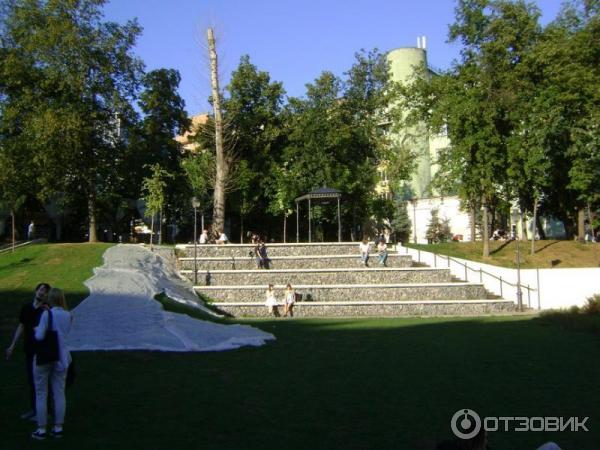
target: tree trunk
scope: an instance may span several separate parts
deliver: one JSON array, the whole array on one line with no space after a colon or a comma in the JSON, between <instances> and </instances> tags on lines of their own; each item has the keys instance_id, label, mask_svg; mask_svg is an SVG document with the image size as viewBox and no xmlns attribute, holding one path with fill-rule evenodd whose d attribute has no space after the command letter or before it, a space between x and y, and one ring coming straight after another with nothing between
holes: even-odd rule
<instances>
[{"instance_id":1,"label":"tree trunk","mask_svg":"<svg viewBox=\"0 0 600 450\"><path fill-rule=\"evenodd\" d=\"M585 212L584 208L579 207L577 211L577 231L578 239L581 243L585 241Z\"/></svg>"},{"instance_id":2,"label":"tree trunk","mask_svg":"<svg viewBox=\"0 0 600 450\"><path fill-rule=\"evenodd\" d=\"M488 211L488 207L487 202L484 197L482 200L483 215L482 220L482 229L483 251L483 257L489 257L490 253L489 238Z\"/></svg>"},{"instance_id":3,"label":"tree trunk","mask_svg":"<svg viewBox=\"0 0 600 450\"><path fill-rule=\"evenodd\" d=\"M223 127L218 77L218 66L217 55L214 36L212 28L208 28L207 34L211 72L211 87L215 126L216 169L216 173L214 191L213 224L213 234L217 235L224 230L225 214L225 188L229 170L227 158L224 152L223 133Z\"/></svg>"},{"instance_id":4,"label":"tree trunk","mask_svg":"<svg viewBox=\"0 0 600 450\"><path fill-rule=\"evenodd\" d=\"M287 216L284 212L283 230L283 243L286 243L287 223Z\"/></svg>"},{"instance_id":5,"label":"tree trunk","mask_svg":"<svg viewBox=\"0 0 600 450\"><path fill-rule=\"evenodd\" d=\"M150 248L152 252L153 250L153 243L154 219L155 214L152 214L151 221L151 225L150 242Z\"/></svg>"},{"instance_id":6,"label":"tree trunk","mask_svg":"<svg viewBox=\"0 0 600 450\"><path fill-rule=\"evenodd\" d=\"M547 239L546 233L539 214L537 214L536 223L537 230L540 240L544 240Z\"/></svg>"},{"instance_id":7,"label":"tree trunk","mask_svg":"<svg viewBox=\"0 0 600 450\"><path fill-rule=\"evenodd\" d=\"M242 213L240 213L240 243L243 244L244 232L244 217Z\"/></svg>"},{"instance_id":8,"label":"tree trunk","mask_svg":"<svg viewBox=\"0 0 600 450\"><path fill-rule=\"evenodd\" d=\"M595 215L592 213L590 204L588 201L587 208L589 223L589 225L591 233L592 242L595 242L596 232L593 225L595 219Z\"/></svg>"},{"instance_id":9,"label":"tree trunk","mask_svg":"<svg viewBox=\"0 0 600 450\"><path fill-rule=\"evenodd\" d=\"M533 225L530 254L535 256L535 241L536 243L535 235L538 218L537 216L538 202L537 197L534 197L533 202Z\"/></svg>"},{"instance_id":10,"label":"tree trunk","mask_svg":"<svg viewBox=\"0 0 600 450\"><path fill-rule=\"evenodd\" d=\"M88 242L98 242L96 219L95 203L95 199L93 195L89 195L88 200L88 204L89 226L89 232L88 230L89 237Z\"/></svg>"},{"instance_id":11,"label":"tree trunk","mask_svg":"<svg viewBox=\"0 0 600 450\"><path fill-rule=\"evenodd\" d=\"M15 250L16 240L16 235L15 218L15 214L14 210L11 210L11 221L12 241L12 252L16 251Z\"/></svg>"},{"instance_id":12,"label":"tree trunk","mask_svg":"<svg viewBox=\"0 0 600 450\"><path fill-rule=\"evenodd\" d=\"M158 241L158 245L162 245L162 220L163 222L162 207L160 213L159 218L159 222Z\"/></svg>"},{"instance_id":13,"label":"tree trunk","mask_svg":"<svg viewBox=\"0 0 600 450\"><path fill-rule=\"evenodd\" d=\"M470 210L470 223L471 241L474 242L477 240L476 237L476 211L474 206Z\"/></svg>"},{"instance_id":14,"label":"tree trunk","mask_svg":"<svg viewBox=\"0 0 600 450\"><path fill-rule=\"evenodd\" d=\"M576 238L577 226L576 219L565 211L563 211L557 214L557 218L563 223L565 229L566 239L569 240Z\"/></svg>"},{"instance_id":15,"label":"tree trunk","mask_svg":"<svg viewBox=\"0 0 600 450\"><path fill-rule=\"evenodd\" d=\"M521 238L520 236L521 241L527 241L528 239L527 226L526 222L525 215L523 208L521 207L520 211L521 229Z\"/></svg>"}]
</instances>

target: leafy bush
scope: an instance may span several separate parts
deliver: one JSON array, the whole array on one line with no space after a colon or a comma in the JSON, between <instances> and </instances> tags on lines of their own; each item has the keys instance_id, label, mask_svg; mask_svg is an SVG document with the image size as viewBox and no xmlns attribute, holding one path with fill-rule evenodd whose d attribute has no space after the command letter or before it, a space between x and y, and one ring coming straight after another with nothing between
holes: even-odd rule
<instances>
[{"instance_id":1,"label":"leafy bush","mask_svg":"<svg viewBox=\"0 0 600 450\"><path fill-rule=\"evenodd\" d=\"M586 304L582 307L581 311L585 314L594 315L600 315L600 294L595 294L594 296L587 298Z\"/></svg>"}]
</instances>

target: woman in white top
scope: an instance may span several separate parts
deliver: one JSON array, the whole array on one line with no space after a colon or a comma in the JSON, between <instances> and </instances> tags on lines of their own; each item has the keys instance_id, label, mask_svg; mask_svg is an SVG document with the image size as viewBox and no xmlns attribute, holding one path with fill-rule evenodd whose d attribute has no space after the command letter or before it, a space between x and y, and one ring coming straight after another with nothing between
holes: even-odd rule
<instances>
[{"instance_id":1,"label":"woman in white top","mask_svg":"<svg viewBox=\"0 0 600 450\"><path fill-rule=\"evenodd\" d=\"M208 230L204 229L201 234L199 239L199 243L202 244L207 244L209 239L208 236Z\"/></svg>"},{"instance_id":2,"label":"woman in white top","mask_svg":"<svg viewBox=\"0 0 600 450\"><path fill-rule=\"evenodd\" d=\"M369 243L368 239L363 239L363 240L359 246L359 248L361 256L361 260L364 265L368 267L369 254L371 249L370 243Z\"/></svg>"},{"instance_id":3,"label":"woman in white top","mask_svg":"<svg viewBox=\"0 0 600 450\"><path fill-rule=\"evenodd\" d=\"M284 317L287 317L288 313L292 318L293 316L293 309L295 302L295 292L290 283L287 283L285 294Z\"/></svg>"},{"instance_id":4,"label":"woman in white top","mask_svg":"<svg viewBox=\"0 0 600 450\"><path fill-rule=\"evenodd\" d=\"M265 305L267 306L269 313L271 313L276 317L280 316L279 315L279 314L277 306L278 306L277 302L273 288L273 284L269 284L266 293L266 300Z\"/></svg>"},{"instance_id":5,"label":"woman in white top","mask_svg":"<svg viewBox=\"0 0 600 450\"><path fill-rule=\"evenodd\" d=\"M47 420L47 400L49 383L52 390L54 405L54 426L50 433L53 437L63 437L63 425L66 408L65 389L67 370L71 361L71 356L66 344L66 339L71 329L72 321L72 316L67 307L63 292L59 289L53 288L48 295L48 302L51 308L42 313L39 324L35 329L35 339L39 341L43 340L49 327L49 317L52 313L52 323L51 330L57 331L58 341L59 358L57 361L39 365L37 363L37 355L34 359L34 378L36 394L36 405L38 429L30 435L36 439L44 439L48 436L46 432Z\"/></svg>"},{"instance_id":6,"label":"woman in white top","mask_svg":"<svg viewBox=\"0 0 600 450\"><path fill-rule=\"evenodd\" d=\"M227 244L228 242L228 238L226 234L222 230L219 232L219 236L216 242L218 244Z\"/></svg>"}]
</instances>

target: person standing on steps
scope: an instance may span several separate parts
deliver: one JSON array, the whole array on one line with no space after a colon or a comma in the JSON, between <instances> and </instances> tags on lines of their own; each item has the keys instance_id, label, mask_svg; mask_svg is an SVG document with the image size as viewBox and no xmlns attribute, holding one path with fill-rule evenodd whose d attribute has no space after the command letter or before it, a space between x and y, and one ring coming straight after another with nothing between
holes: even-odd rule
<instances>
[{"instance_id":1,"label":"person standing on steps","mask_svg":"<svg viewBox=\"0 0 600 450\"><path fill-rule=\"evenodd\" d=\"M366 237L361 243L359 246L360 256L361 254L361 260L362 264L366 267L368 267L369 254L371 250L371 247L368 239Z\"/></svg>"},{"instance_id":2,"label":"person standing on steps","mask_svg":"<svg viewBox=\"0 0 600 450\"><path fill-rule=\"evenodd\" d=\"M387 250L387 246L386 242L382 238L377 245L377 249L379 258L379 265L381 265L385 267L387 266L387 259L388 255Z\"/></svg>"}]
</instances>

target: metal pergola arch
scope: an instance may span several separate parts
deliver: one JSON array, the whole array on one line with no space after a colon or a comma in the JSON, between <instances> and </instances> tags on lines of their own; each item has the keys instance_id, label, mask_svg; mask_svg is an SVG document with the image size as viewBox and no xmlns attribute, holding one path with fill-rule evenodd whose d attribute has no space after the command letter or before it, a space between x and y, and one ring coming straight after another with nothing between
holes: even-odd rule
<instances>
[{"instance_id":1,"label":"metal pergola arch","mask_svg":"<svg viewBox=\"0 0 600 450\"><path fill-rule=\"evenodd\" d=\"M308 200L308 212L309 210L308 220L309 242L312 242L312 228L311 221L312 215L311 210L313 201L316 203L327 203L332 199L336 199L337 201L338 236L338 242L341 242L341 220L340 203L342 192L333 188L321 187L295 199L296 205L296 226L297 242L299 242L299 202L306 200Z\"/></svg>"}]
</instances>

